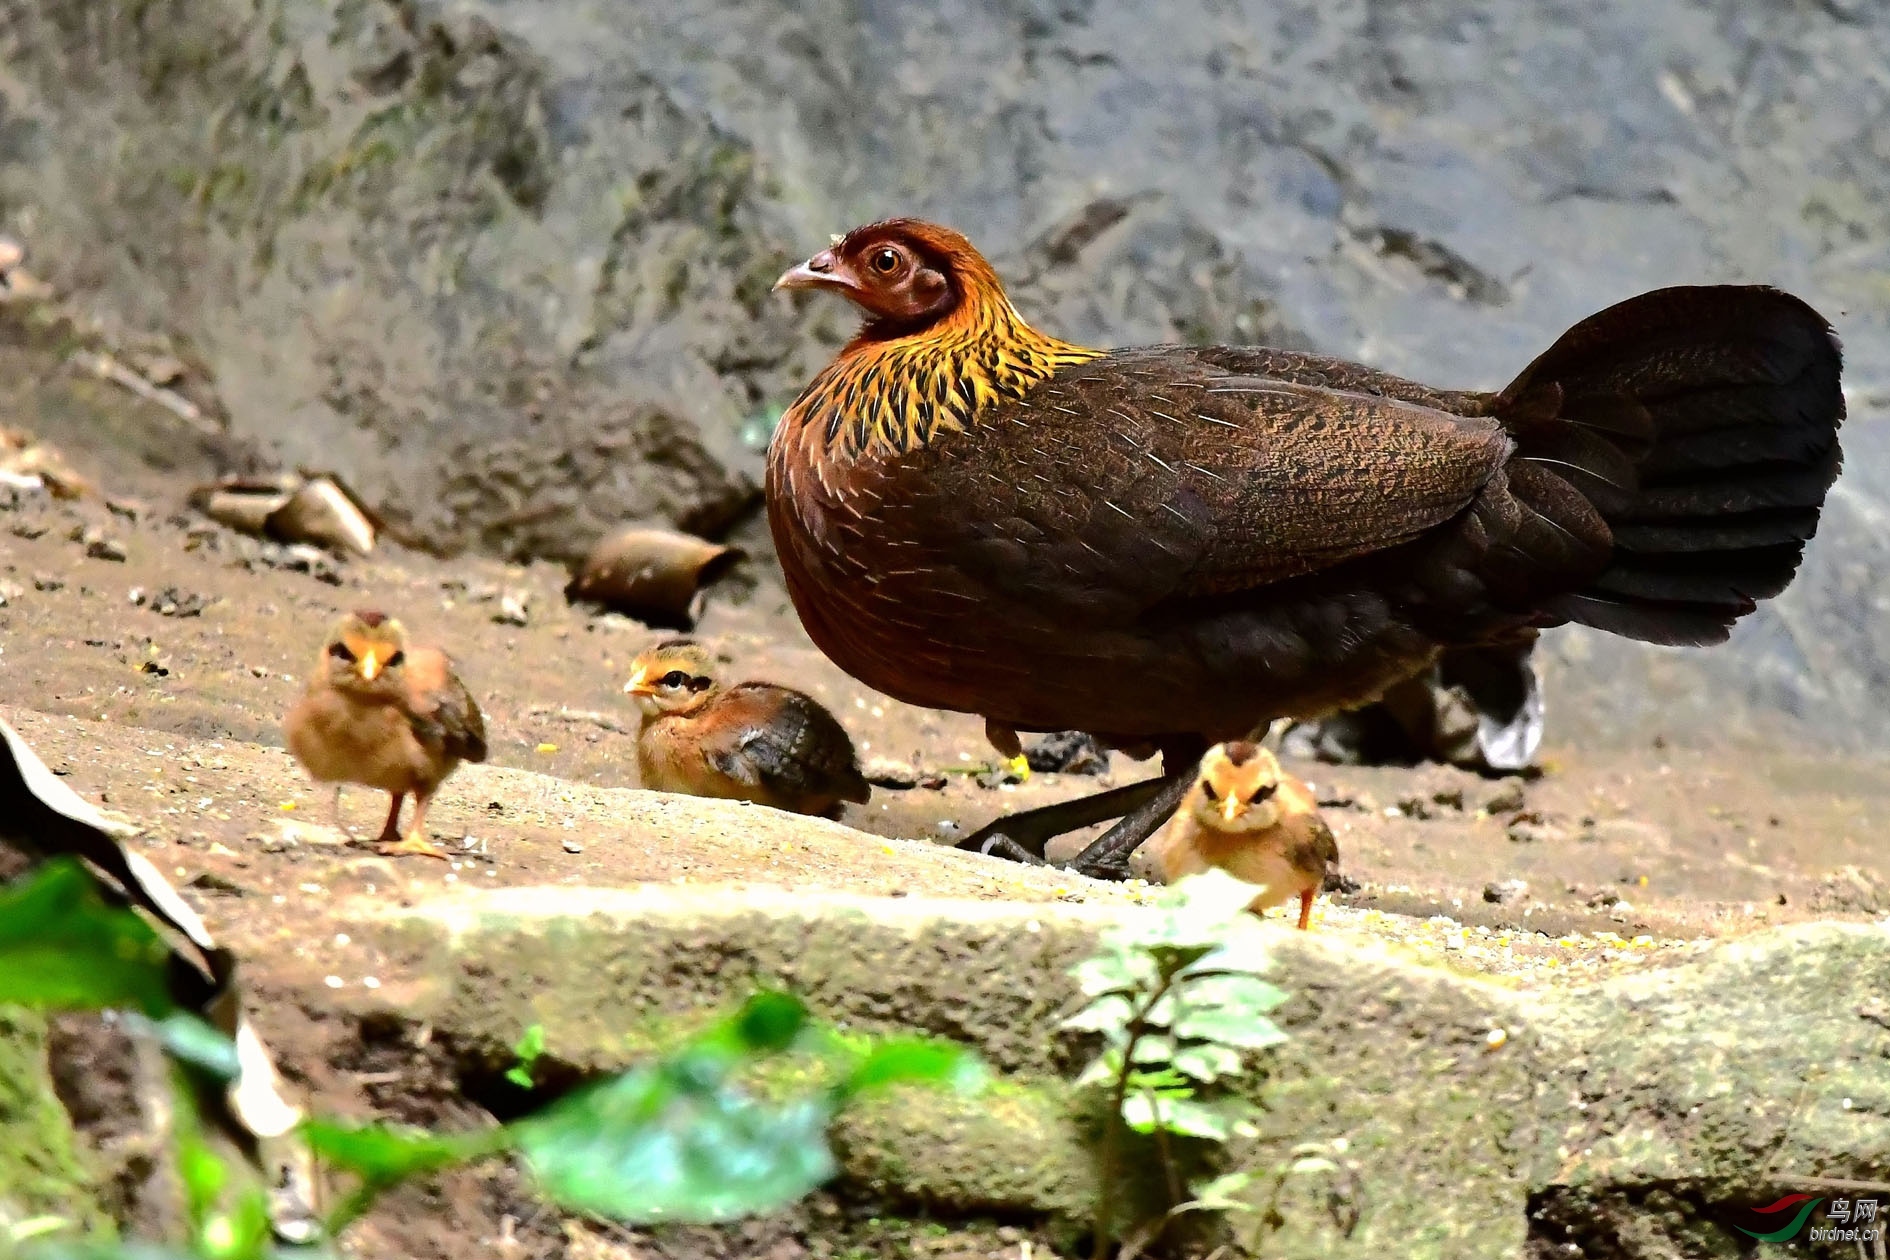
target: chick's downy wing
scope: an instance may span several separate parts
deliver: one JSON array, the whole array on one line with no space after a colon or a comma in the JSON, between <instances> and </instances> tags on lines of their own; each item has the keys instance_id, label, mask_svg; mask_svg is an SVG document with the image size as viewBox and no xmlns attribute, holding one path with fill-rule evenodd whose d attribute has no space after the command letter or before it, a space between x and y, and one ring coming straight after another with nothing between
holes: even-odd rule
<instances>
[{"instance_id":1,"label":"chick's downy wing","mask_svg":"<svg viewBox=\"0 0 1890 1260\"><path fill-rule=\"evenodd\" d=\"M1119 352L1060 372L1021 401L981 418L972 432L950 434L885 464L881 485L868 485L870 526L892 537L923 540L922 560L937 566L940 578L1004 593L1023 604L1070 601L1101 622L1130 622L1164 601L1249 591L1411 540L1462 512L1509 457L1514 444L1496 420L1469 412L1480 396L1443 394L1349 365L1273 352L1167 348Z\"/></svg>"},{"instance_id":2,"label":"chick's downy wing","mask_svg":"<svg viewBox=\"0 0 1890 1260\"><path fill-rule=\"evenodd\" d=\"M716 769L736 780L787 795L833 794L857 804L866 801L869 792L855 762L850 740L838 722L816 702L799 692L762 683L744 683L729 690L715 728L703 742L703 754Z\"/></svg>"},{"instance_id":3,"label":"chick's downy wing","mask_svg":"<svg viewBox=\"0 0 1890 1260\"><path fill-rule=\"evenodd\" d=\"M482 762L488 753L482 712L464 684L452 669L449 658L437 649L422 648L408 650L408 721L423 745L457 761Z\"/></svg>"}]
</instances>

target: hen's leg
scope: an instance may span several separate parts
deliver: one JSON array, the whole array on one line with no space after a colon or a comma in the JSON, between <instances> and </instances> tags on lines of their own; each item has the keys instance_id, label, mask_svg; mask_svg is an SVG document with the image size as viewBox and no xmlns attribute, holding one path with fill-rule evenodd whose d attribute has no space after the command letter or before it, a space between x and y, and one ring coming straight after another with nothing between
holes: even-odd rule
<instances>
[{"instance_id":1,"label":"hen's leg","mask_svg":"<svg viewBox=\"0 0 1890 1260\"><path fill-rule=\"evenodd\" d=\"M1194 782L1194 763L1184 762L1162 778L1151 781L1157 790L1067 864L1070 870L1096 878L1120 879L1127 876L1129 858L1141 844L1170 819ZM1165 767L1171 764L1165 756Z\"/></svg>"},{"instance_id":2,"label":"hen's leg","mask_svg":"<svg viewBox=\"0 0 1890 1260\"><path fill-rule=\"evenodd\" d=\"M999 819L959 843L958 847L1030 863L1041 863L1048 841L1059 835L1114 818L1122 820L1068 864L1069 869L1100 878L1120 878L1126 874L1129 854L1171 816L1192 782L1192 773L1206 747L1191 739L1162 746L1163 774L1150 779Z\"/></svg>"},{"instance_id":3,"label":"hen's leg","mask_svg":"<svg viewBox=\"0 0 1890 1260\"><path fill-rule=\"evenodd\" d=\"M1057 836L1131 813L1164 786L1167 779L1158 777L1082 797L998 818L958 843L958 848L1032 864L1043 864L1046 844Z\"/></svg>"}]
</instances>

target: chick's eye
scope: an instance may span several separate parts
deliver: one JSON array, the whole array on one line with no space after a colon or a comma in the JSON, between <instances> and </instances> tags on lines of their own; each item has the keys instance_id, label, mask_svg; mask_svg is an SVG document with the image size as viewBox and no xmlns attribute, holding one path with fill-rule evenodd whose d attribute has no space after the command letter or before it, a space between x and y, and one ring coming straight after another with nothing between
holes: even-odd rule
<instances>
[{"instance_id":1,"label":"chick's eye","mask_svg":"<svg viewBox=\"0 0 1890 1260\"><path fill-rule=\"evenodd\" d=\"M385 668L393 668L401 666L404 662L404 650L397 650L386 659L385 664Z\"/></svg>"},{"instance_id":2,"label":"chick's eye","mask_svg":"<svg viewBox=\"0 0 1890 1260\"><path fill-rule=\"evenodd\" d=\"M897 270L901 261L899 254L894 250L888 247L881 249L874 254L871 260L871 265L874 269L882 274L889 274Z\"/></svg>"},{"instance_id":3,"label":"chick's eye","mask_svg":"<svg viewBox=\"0 0 1890 1260\"><path fill-rule=\"evenodd\" d=\"M1278 784L1267 784L1259 786L1253 793L1251 798L1256 801L1266 800L1274 795L1278 789Z\"/></svg>"},{"instance_id":4,"label":"chick's eye","mask_svg":"<svg viewBox=\"0 0 1890 1260\"><path fill-rule=\"evenodd\" d=\"M685 671L673 670L663 676L660 681L663 686L674 688L685 686L689 680L689 676Z\"/></svg>"},{"instance_id":5,"label":"chick's eye","mask_svg":"<svg viewBox=\"0 0 1890 1260\"><path fill-rule=\"evenodd\" d=\"M1219 794L1210 781L1202 780L1201 785L1204 794L1209 801L1215 801L1219 800Z\"/></svg>"},{"instance_id":6,"label":"chick's eye","mask_svg":"<svg viewBox=\"0 0 1890 1260\"><path fill-rule=\"evenodd\" d=\"M328 652L330 656L340 661L352 663L357 659L354 653L343 642L337 641L330 645Z\"/></svg>"}]
</instances>

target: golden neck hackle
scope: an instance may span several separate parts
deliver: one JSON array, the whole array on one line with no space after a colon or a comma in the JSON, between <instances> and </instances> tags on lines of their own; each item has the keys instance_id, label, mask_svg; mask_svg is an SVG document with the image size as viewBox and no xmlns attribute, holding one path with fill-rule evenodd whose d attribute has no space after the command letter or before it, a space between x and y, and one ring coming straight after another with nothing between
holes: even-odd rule
<instances>
[{"instance_id":1,"label":"golden neck hackle","mask_svg":"<svg viewBox=\"0 0 1890 1260\"><path fill-rule=\"evenodd\" d=\"M972 276L956 309L924 330L900 336L880 336L870 323L807 388L793 406L791 417L821 433L828 451L848 457L901 454L926 444L942 433L969 431L981 416L1000 405L1016 400L1063 367L1093 360L1104 352L1051 338L1030 327L1012 306L994 276Z\"/></svg>"}]
</instances>

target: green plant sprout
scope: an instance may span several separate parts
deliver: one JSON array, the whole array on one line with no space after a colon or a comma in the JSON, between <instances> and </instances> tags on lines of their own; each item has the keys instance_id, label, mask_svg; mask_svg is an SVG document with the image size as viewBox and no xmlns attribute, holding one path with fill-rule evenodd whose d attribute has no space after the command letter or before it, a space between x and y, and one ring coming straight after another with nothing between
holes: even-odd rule
<instances>
[{"instance_id":1,"label":"green plant sprout","mask_svg":"<svg viewBox=\"0 0 1890 1260\"><path fill-rule=\"evenodd\" d=\"M1109 1207L1125 1130L1155 1138L1176 1206L1144 1238L1127 1240L1139 1251L1171 1217L1185 1210L1228 1210L1246 1183L1241 1173L1213 1180L1184 1196L1168 1145L1172 1136L1223 1144L1235 1135L1255 1137L1250 1104L1216 1087L1242 1071L1250 1054L1278 1045L1286 1036L1269 1016L1288 995L1261 977L1270 967L1265 928L1247 910L1256 889L1216 870L1184 880L1162 895L1149 913L1136 915L1102 933L1097 952L1071 969L1087 1003L1063 1023L1066 1028L1100 1035L1103 1049L1078 1078L1078 1084L1105 1088L1109 1104L1100 1157L1103 1186L1095 1228L1095 1255L1102 1260L1115 1233Z\"/></svg>"},{"instance_id":2,"label":"green plant sprout","mask_svg":"<svg viewBox=\"0 0 1890 1260\"><path fill-rule=\"evenodd\" d=\"M522 1089L532 1089L535 1083L534 1070L537 1060L543 1056L545 1049L545 1037L543 1025L535 1022L527 1028L512 1049L517 1062L504 1073L505 1078Z\"/></svg>"},{"instance_id":3,"label":"green plant sprout","mask_svg":"<svg viewBox=\"0 0 1890 1260\"><path fill-rule=\"evenodd\" d=\"M903 1083L977 1090L985 1077L977 1058L963 1047L927 1038L846 1038L814 1022L804 1004L788 994L765 992L669 1055L580 1087L543 1109L509 1124L475 1132L435 1133L405 1126L310 1119L301 1131L312 1150L355 1183L326 1219L331 1238L365 1213L380 1195L407 1180L501 1155L520 1156L544 1199L561 1208L631 1223L727 1221L784 1207L827 1182L837 1170L827 1131L840 1110L864 1094ZM172 1056L175 1102L172 1144L190 1237L176 1250L114 1243L40 1241L66 1223L39 1217L0 1233L0 1244L19 1243L22 1260L276 1260L264 1190L240 1181L203 1138L185 1072L227 1081L236 1073L235 1049L221 1034L173 1005L166 986L167 947L140 915L108 903L78 864L63 860L0 892L0 1002L49 1009L130 1008ZM760 1059L791 1052L814 1054L827 1067L828 1086L778 1103L751 1097L738 1081ZM543 1051L543 1030L534 1024L516 1048L529 1085L531 1064Z\"/></svg>"}]
</instances>

